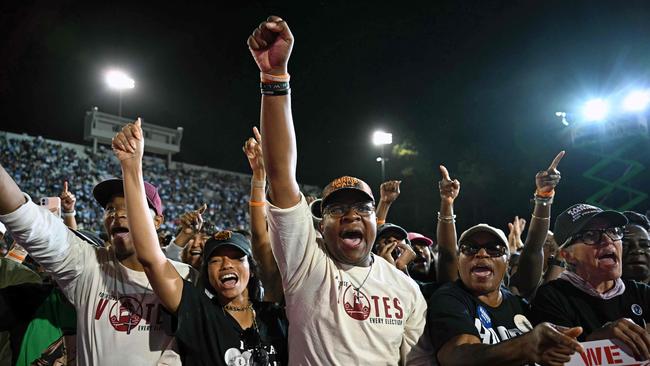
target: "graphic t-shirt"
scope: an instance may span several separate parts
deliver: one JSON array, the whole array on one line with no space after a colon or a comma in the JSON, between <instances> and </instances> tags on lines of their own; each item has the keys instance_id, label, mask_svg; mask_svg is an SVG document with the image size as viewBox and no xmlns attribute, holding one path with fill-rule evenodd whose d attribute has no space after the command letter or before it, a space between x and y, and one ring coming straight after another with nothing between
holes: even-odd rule
<instances>
[{"instance_id":1,"label":"graphic t-shirt","mask_svg":"<svg viewBox=\"0 0 650 366\"><path fill-rule=\"evenodd\" d=\"M430 302L427 320L430 325L432 343L436 351L452 338L462 334L471 334L479 338L483 344L495 344L515 337L529 330L529 323L524 315L529 307L524 299L512 294L505 288L501 286L502 302L498 307L492 307L484 303L470 293L460 279L452 283L446 284L435 293Z\"/></svg>"},{"instance_id":2,"label":"graphic t-shirt","mask_svg":"<svg viewBox=\"0 0 650 366\"><path fill-rule=\"evenodd\" d=\"M18 243L27 249L30 255L52 275L67 298L74 306L77 312L77 363L83 365L180 365L180 357L175 350L176 346L171 331L171 315L166 311L153 291L145 273L129 269L120 263L112 249L93 247L69 230L62 221L46 209L36 205L27 197L27 202L9 215L0 215L0 219L11 232ZM183 279L195 274L190 266L183 263L170 261Z\"/></svg>"},{"instance_id":3,"label":"graphic t-shirt","mask_svg":"<svg viewBox=\"0 0 650 366\"><path fill-rule=\"evenodd\" d=\"M268 205L269 228L273 252L281 274L286 303L286 311L289 322L289 363L295 365L395 365L406 360L413 346L422 335L425 323L426 303L415 282L381 257L375 256L373 265L368 267L358 267L341 264L333 260L322 246L318 244L310 210L305 200L303 196L295 207L283 209Z\"/></svg>"},{"instance_id":4,"label":"graphic t-shirt","mask_svg":"<svg viewBox=\"0 0 650 366\"><path fill-rule=\"evenodd\" d=\"M568 327L582 326L583 332L577 339L582 341L595 330L602 327L605 323L623 318L629 318L638 325L645 328L646 318L650 319L650 286L630 280L623 280L626 287L625 293L607 300L601 299L587 294L574 286L568 281L561 279L557 279L544 285L540 286L535 297L532 302L530 318L533 323L550 322L557 325Z\"/></svg>"},{"instance_id":5,"label":"graphic t-shirt","mask_svg":"<svg viewBox=\"0 0 650 366\"><path fill-rule=\"evenodd\" d=\"M197 365L278 366L287 364L287 323L283 308L275 304L266 302L254 303L254 308L256 315L255 326L245 330L241 328L237 322L215 299L211 299L204 289L196 287L184 280L182 298L177 313L178 324L176 334L184 365Z\"/></svg>"}]
</instances>

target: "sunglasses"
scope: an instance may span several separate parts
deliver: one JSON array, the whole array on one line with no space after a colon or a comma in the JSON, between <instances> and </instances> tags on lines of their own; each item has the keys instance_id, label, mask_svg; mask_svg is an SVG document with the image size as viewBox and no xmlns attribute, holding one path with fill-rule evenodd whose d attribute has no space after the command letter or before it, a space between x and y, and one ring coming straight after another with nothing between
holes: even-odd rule
<instances>
[{"instance_id":1,"label":"sunglasses","mask_svg":"<svg viewBox=\"0 0 650 366\"><path fill-rule=\"evenodd\" d=\"M328 215L335 218L339 218L343 216L347 213L352 209L357 214L361 216L370 216L374 212L375 208L373 202L358 202L360 203L348 204L341 204L337 203L331 204L327 206L323 209L323 215Z\"/></svg>"},{"instance_id":2,"label":"sunglasses","mask_svg":"<svg viewBox=\"0 0 650 366\"><path fill-rule=\"evenodd\" d=\"M480 245L476 243L467 242L465 243L461 243L460 248L460 252L467 256L475 256L482 248L491 257L500 257L506 255L507 251L507 247L504 245L498 242L487 243Z\"/></svg>"},{"instance_id":3,"label":"sunglasses","mask_svg":"<svg viewBox=\"0 0 650 366\"><path fill-rule=\"evenodd\" d=\"M570 239L570 243L572 244L578 241L586 245L596 245L602 242L603 235L607 235L610 240L615 241L622 240L624 235L624 231L623 227L609 227L611 228L599 229L591 229L582 231L574 235Z\"/></svg>"}]
</instances>

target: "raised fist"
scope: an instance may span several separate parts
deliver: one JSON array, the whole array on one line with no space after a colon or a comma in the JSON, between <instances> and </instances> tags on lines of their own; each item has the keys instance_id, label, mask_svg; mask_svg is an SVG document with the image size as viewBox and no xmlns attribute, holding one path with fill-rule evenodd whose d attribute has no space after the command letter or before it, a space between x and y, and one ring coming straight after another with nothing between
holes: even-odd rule
<instances>
[{"instance_id":1,"label":"raised fist","mask_svg":"<svg viewBox=\"0 0 650 366\"><path fill-rule=\"evenodd\" d=\"M279 17L275 16L270 16L256 28L248 38L247 43L250 51L261 72L273 75L282 75L287 74L287 68L294 41L293 36L286 22Z\"/></svg>"},{"instance_id":2,"label":"raised fist","mask_svg":"<svg viewBox=\"0 0 650 366\"><path fill-rule=\"evenodd\" d=\"M144 149L144 139L141 126L141 120L139 117L134 123L130 123L124 126L120 132L112 139L112 148L115 155L120 161L122 165L132 162L140 162L142 158Z\"/></svg>"}]
</instances>

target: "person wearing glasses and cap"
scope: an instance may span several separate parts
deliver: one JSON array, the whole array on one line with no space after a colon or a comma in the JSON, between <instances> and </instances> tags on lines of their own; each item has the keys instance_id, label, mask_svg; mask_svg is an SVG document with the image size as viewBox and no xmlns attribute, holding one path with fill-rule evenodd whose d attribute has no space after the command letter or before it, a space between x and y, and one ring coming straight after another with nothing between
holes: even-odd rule
<instances>
[{"instance_id":1,"label":"person wearing glasses and cap","mask_svg":"<svg viewBox=\"0 0 650 366\"><path fill-rule=\"evenodd\" d=\"M326 186L322 193L320 230L323 240L319 241L308 204L296 181L297 152L289 86L288 63L294 39L287 23L279 17L271 16L254 30L247 42L252 55L261 73L261 126L264 163L270 187L267 208L272 248L280 271L286 302L286 311L289 323L289 363L296 365L396 365L406 363L413 346L422 335L425 323L426 303L416 284L402 272L382 258L371 253L376 234L375 200L369 185L356 177L344 176L336 179ZM350 150L350 158L355 159L355 152Z\"/></svg>"},{"instance_id":2,"label":"person wearing glasses and cap","mask_svg":"<svg viewBox=\"0 0 650 366\"><path fill-rule=\"evenodd\" d=\"M650 286L630 280L621 279L624 229L628 221L624 215L615 211L605 211L589 204L576 204L567 209L557 217L554 228L554 234L568 267L558 279L540 286L532 303L531 319L534 323L548 321L561 326L572 327L579 326L584 329L578 340L587 341L605 339L617 339L623 342L638 360L650 359L650 337L645 328L647 317L650 311Z\"/></svg>"}]
</instances>

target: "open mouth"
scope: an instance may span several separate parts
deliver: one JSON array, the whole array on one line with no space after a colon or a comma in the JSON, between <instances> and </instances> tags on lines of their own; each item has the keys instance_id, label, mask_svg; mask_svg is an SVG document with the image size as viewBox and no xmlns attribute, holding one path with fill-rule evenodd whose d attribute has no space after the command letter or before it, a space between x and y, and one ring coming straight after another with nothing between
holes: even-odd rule
<instances>
[{"instance_id":1,"label":"open mouth","mask_svg":"<svg viewBox=\"0 0 650 366\"><path fill-rule=\"evenodd\" d=\"M198 249L194 249L196 250L190 250L190 253L189 251L190 256L200 256L202 255L202 251Z\"/></svg>"},{"instance_id":2,"label":"open mouth","mask_svg":"<svg viewBox=\"0 0 650 366\"><path fill-rule=\"evenodd\" d=\"M344 248L351 249L355 249L359 247L363 239L363 233L361 229L346 229L340 233L340 237L342 241Z\"/></svg>"},{"instance_id":3,"label":"open mouth","mask_svg":"<svg viewBox=\"0 0 650 366\"><path fill-rule=\"evenodd\" d=\"M600 263L606 265L614 265L618 263L618 258L614 252L609 252L599 255L597 258L599 262Z\"/></svg>"},{"instance_id":4,"label":"open mouth","mask_svg":"<svg viewBox=\"0 0 650 366\"><path fill-rule=\"evenodd\" d=\"M225 288L234 288L239 280L238 276L234 273L228 273L219 277L219 281L222 283Z\"/></svg>"},{"instance_id":5,"label":"open mouth","mask_svg":"<svg viewBox=\"0 0 650 366\"><path fill-rule=\"evenodd\" d=\"M494 271L492 267L486 264L476 264L478 265L474 265L471 269L471 274L479 278L486 278L492 275L493 275Z\"/></svg>"},{"instance_id":6,"label":"open mouth","mask_svg":"<svg viewBox=\"0 0 650 366\"><path fill-rule=\"evenodd\" d=\"M113 238L118 238L125 239L129 234L129 229L125 227L123 227L115 226L110 229L110 233Z\"/></svg>"}]
</instances>

